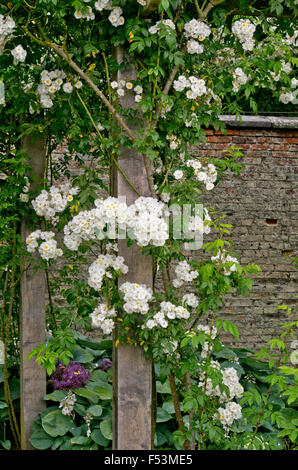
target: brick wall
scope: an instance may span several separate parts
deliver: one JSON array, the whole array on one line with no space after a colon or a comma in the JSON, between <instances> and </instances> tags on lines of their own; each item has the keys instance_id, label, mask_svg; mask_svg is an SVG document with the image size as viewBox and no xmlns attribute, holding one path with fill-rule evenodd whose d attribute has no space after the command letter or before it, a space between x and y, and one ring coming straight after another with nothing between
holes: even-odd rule
<instances>
[{"instance_id":1,"label":"brick wall","mask_svg":"<svg viewBox=\"0 0 298 470\"><path fill-rule=\"evenodd\" d=\"M233 250L238 254L241 264L257 263L263 271L254 278L254 285L250 297L243 297L228 295L222 313L224 318L231 320L240 328L240 341L236 344L257 350L270 339L278 336L281 332L279 325L286 318L283 310L277 310L277 306L283 304L293 307L297 304L297 272L287 256L297 254L298 204L297 200L298 146L298 129L286 128L282 122L278 122L278 127L245 127L245 122L241 125L234 123L228 126L227 135L211 130L207 130L207 142L200 146L198 154L216 157L220 151L232 146L241 148L243 152L242 162L245 166L240 177L228 173L210 193L201 198L205 205L227 214L225 222L234 225L230 237L233 241ZM231 341L232 337L226 337L224 342ZM213 239L211 234L203 240Z\"/></svg>"}]
</instances>

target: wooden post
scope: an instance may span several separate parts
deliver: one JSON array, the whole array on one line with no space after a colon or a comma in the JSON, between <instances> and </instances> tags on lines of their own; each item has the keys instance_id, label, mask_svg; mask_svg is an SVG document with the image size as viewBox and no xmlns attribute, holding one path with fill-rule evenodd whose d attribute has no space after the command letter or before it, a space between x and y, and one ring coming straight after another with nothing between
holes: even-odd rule
<instances>
[{"instance_id":1,"label":"wooden post","mask_svg":"<svg viewBox=\"0 0 298 470\"><path fill-rule=\"evenodd\" d=\"M152 421L152 364L151 360L146 360L142 348L128 345L119 344L117 348L114 347L113 356L114 375L113 424L113 448L119 450L151 450L153 437L151 431ZM127 274L119 279L119 286L124 282L136 282L152 288L153 278L152 257L142 255L140 247L134 243L131 247L127 247L126 240L118 240L119 255L124 257L129 270ZM142 196L151 196L147 179L143 158L135 149L122 148L118 162L121 167L125 171L126 175ZM113 192L115 196L124 197L127 205L132 204L138 196L115 167L114 171ZM123 73L118 71L117 81L122 79L131 80L136 79L136 71L132 63L129 70ZM135 108L134 93L125 92L125 97L121 98L121 103L123 107ZM119 65L126 55L123 49L117 48L115 55Z\"/></svg>"},{"instance_id":2,"label":"wooden post","mask_svg":"<svg viewBox=\"0 0 298 470\"><path fill-rule=\"evenodd\" d=\"M46 373L45 369L37 364L33 358L29 360L26 359L31 350L40 344L45 342L45 329L46 325L45 314L45 300L46 292L45 273L40 270L35 274L31 266L22 266L26 269L22 275L21 284L20 336L20 381L21 397L20 401L21 419L21 450L30 450L34 449L29 440L31 433L32 424L45 406L45 402L42 399L46 392ZM46 164L46 140L42 138L33 139L31 136L25 136L23 143L23 149L28 154L34 180L30 189L35 189L39 181L43 178ZM21 227L22 242L32 231L28 225L28 220L24 218Z\"/></svg>"}]
</instances>

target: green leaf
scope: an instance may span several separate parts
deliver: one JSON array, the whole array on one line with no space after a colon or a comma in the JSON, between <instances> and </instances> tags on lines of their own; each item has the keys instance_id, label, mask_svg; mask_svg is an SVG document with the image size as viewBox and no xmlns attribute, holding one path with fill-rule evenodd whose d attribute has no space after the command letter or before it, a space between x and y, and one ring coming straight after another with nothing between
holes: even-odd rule
<instances>
[{"instance_id":1,"label":"green leaf","mask_svg":"<svg viewBox=\"0 0 298 470\"><path fill-rule=\"evenodd\" d=\"M172 419L172 417L170 413L163 408L160 408L160 406L157 410L157 416L156 421L157 423L166 422Z\"/></svg>"},{"instance_id":2,"label":"green leaf","mask_svg":"<svg viewBox=\"0 0 298 470\"><path fill-rule=\"evenodd\" d=\"M113 396L113 389L111 385L107 383L99 387L94 387L94 391L98 394L99 398L103 400L111 400Z\"/></svg>"},{"instance_id":3,"label":"green leaf","mask_svg":"<svg viewBox=\"0 0 298 470\"><path fill-rule=\"evenodd\" d=\"M97 403L99 399L99 394L94 391L90 390L86 388L77 388L79 389L74 389L74 393L77 395L88 399L88 401L92 404L97 404Z\"/></svg>"},{"instance_id":4,"label":"green leaf","mask_svg":"<svg viewBox=\"0 0 298 470\"><path fill-rule=\"evenodd\" d=\"M11 448L11 442L10 440L6 440L4 441L0 441L0 445L2 445L2 447L6 450L10 450Z\"/></svg>"},{"instance_id":5,"label":"green leaf","mask_svg":"<svg viewBox=\"0 0 298 470\"><path fill-rule=\"evenodd\" d=\"M83 445L90 443L91 440L90 437L84 436L77 436L79 437L75 437L71 438L71 442L74 446L74 444Z\"/></svg>"},{"instance_id":6,"label":"green leaf","mask_svg":"<svg viewBox=\"0 0 298 470\"><path fill-rule=\"evenodd\" d=\"M46 433L43 429L41 429L33 432L29 440L33 447L40 450L44 450L50 448L53 444L55 442L53 438Z\"/></svg>"},{"instance_id":7,"label":"green leaf","mask_svg":"<svg viewBox=\"0 0 298 470\"><path fill-rule=\"evenodd\" d=\"M226 332L230 332L235 338L237 341L239 338L239 331L236 325L235 325L231 322L226 320L224 321L223 322L223 327Z\"/></svg>"},{"instance_id":8,"label":"green leaf","mask_svg":"<svg viewBox=\"0 0 298 470\"><path fill-rule=\"evenodd\" d=\"M103 410L101 406L99 405L92 405L94 406L90 406L87 410L87 414L88 413L92 416L97 417L101 416Z\"/></svg>"},{"instance_id":9,"label":"green leaf","mask_svg":"<svg viewBox=\"0 0 298 470\"><path fill-rule=\"evenodd\" d=\"M189 344L191 338L189 337L185 337L181 342L181 348L182 348Z\"/></svg>"},{"instance_id":10,"label":"green leaf","mask_svg":"<svg viewBox=\"0 0 298 470\"><path fill-rule=\"evenodd\" d=\"M60 402L67 396L67 392L62 390L55 390L55 391L51 393L44 396L43 398L44 400L48 400Z\"/></svg>"},{"instance_id":11,"label":"green leaf","mask_svg":"<svg viewBox=\"0 0 298 470\"><path fill-rule=\"evenodd\" d=\"M70 417L62 414L61 410L55 410L45 415L41 420L44 431L52 437L62 436L66 434L69 430L73 424Z\"/></svg>"},{"instance_id":12,"label":"green leaf","mask_svg":"<svg viewBox=\"0 0 298 470\"><path fill-rule=\"evenodd\" d=\"M94 357L93 355L84 349L77 345L74 347L73 354L73 360L77 362L84 363L90 363L93 361Z\"/></svg>"},{"instance_id":13,"label":"green leaf","mask_svg":"<svg viewBox=\"0 0 298 470\"><path fill-rule=\"evenodd\" d=\"M111 419L104 419L100 424L100 429L104 437L109 440L112 440L113 435L112 430L112 423Z\"/></svg>"},{"instance_id":14,"label":"green leaf","mask_svg":"<svg viewBox=\"0 0 298 470\"><path fill-rule=\"evenodd\" d=\"M60 436L62 437L57 437L54 441L53 445L51 446L51 450L57 450L61 445L62 444L63 444L65 440L65 436Z\"/></svg>"},{"instance_id":15,"label":"green leaf","mask_svg":"<svg viewBox=\"0 0 298 470\"><path fill-rule=\"evenodd\" d=\"M166 383L162 383L159 381L156 382L156 387L157 393L171 394L170 384L169 381L164 382Z\"/></svg>"},{"instance_id":16,"label":"green leaf","mask_svg":"<svg viewBox=\"0 0 298 470\"><path fill-rule=\"evenodd\" d=\"M170 414L175 414L175 412L174 405L172 400L168 401L166 401L162 404L162 408L168 412Z\"/></svg>"},{"instance_id":17,"label":"green leaf","mask_svg":"<svg viewBox=\"0 0 298 470\"><path fill-rule=\"evenodd\" d=\"M110 439L106 439L103 435L100 429L94 429L91 434L91 437L95 443L103 447L107 447L109 445L110 441Z\"/></svg>"}]
</instances>

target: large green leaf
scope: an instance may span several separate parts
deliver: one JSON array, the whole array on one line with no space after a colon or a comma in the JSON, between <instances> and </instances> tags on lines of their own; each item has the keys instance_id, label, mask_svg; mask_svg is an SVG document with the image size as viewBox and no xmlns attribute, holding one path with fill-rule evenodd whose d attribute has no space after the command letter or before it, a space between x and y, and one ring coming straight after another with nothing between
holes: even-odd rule
<instances>
[{"instance_id":1,"label":"large green leaf","mask_svg":"<svg viewBox=\"0 0 298 470\"><path fill-rule=\"evenodd\" d=\"M103 435L100 429L94 429L91 434L91 437L95 443L103 447L107 447L109 445L110 441L110 439L106 439Z\"/></svg>"},{"instance_id":2,"label":"large green leaf","mask_svg":"<svg viewBox=\"0 0 298 470\"><path fill-rule=\"evenodd\" d=\"M93 354L92 354L85 349L81 348L81 347L77 345L74 347L73 354L73 360L78 362L81 363L89 363L93 362L94 358Z\"/></svg>"},{"instance_id":3,"label":"large green leaf","mask_svg":"<svg viewBox=\"0 0 298 470\"><path fill-rule=\"evenodd\" d=\"M50 448L53 444L56 441L48 434L41 428L40 429L33 432L29 440L33 447L40 450L44 450Z\"/></svg>"},{"instance_id":4,"label":"large green leaf","mask_svg":"<svg viewBox=\"0 0 298 470\"><path fill-rule=\"evenodd\" d=\"M46 400L48 400L60 402L66 397L67 393L66 391L60 390L55 390L55 391L49 394L45 395L43 399Z\"/></svg>"},{"instance_id":5,"label":"large green leaf","mask_svg":"<svg viewBox=\"0 0 298 470\"><path fill-rule=\"evenodd\" d=\"M101 416L103 410L101 406L99 405L92 405L87 409L87 413L94 417L98 417Z\"/></svg>"},{"instance_id":6,"label":"large green leaf","mask_svg":"<svg viewBox=\"0 0 298 470\"><path fill-rule=\"evenodd\" d=\"M156 422L158 423L162 422L166 422L172 419L172 418L171 414L167 412L164 408L158 408L157 411L157 417Z\"/></svg>"},{"instance_id":7,"label":"large green leaf","mask_svg":"<svg viewBox=\"0 0 298 470\"><path fill-rule=\"evenodd\" d=\"M74 390L75 394L88 399L88 401L92 404L97 404L97 403L99 399L99 394L87 388L79 388Z\"/></svg>"},{"instance_id":8,"label":"large green leaf","mask_svg":"<svg viewBox=\"0 0 298 470\"><path fill-rule=\"evenodd\" d=\"M45 432L52 437L62 436L66 434L70 429L74 425L70 417L62 414L61 410L55 410L42 417L42 426Z\"/></svg>"},{"instance_id":9,"label":"large green leaf","mask_svg":"<svg viewBox=\"0 0 298 470\"><path fill-rule=\"evenodd\" d=\"M156 387L157 393L162 393L171 394L170 384L169 381L164 382L166 383L162 383L159 381L156 382Z\"/></svg>"},{"instance_id":10,"label":"large green leaf","mask_svg":"<svg viewBox=\"0 0 298 470\"><path fill-rule=\"evenodd\" d=\"M77 436L79 437L75 437L71 438L71 442L73 445L76 444L81 445L85 445L89 444L91 440L90 437L84 436Z\"/></svg>"},{"instance_id":11,"label":"large green leaf","mask_svg":"<svg viewBox=\"0 0 298 470\"><path fill-rule=\"evenodd\" d=\"M92 376L91 376L89 384L90 383L97 382L99 381L101 385L102 382L106 383L109 377L109 375L104 371L99 369L97 370L92 372Z\"/></svg>"},{"instance_id":12,"label":"large green leaf","mask_svg":"<svg viewBox=\"0 0 298 470\"><path fill-rule=\"evenodd\" d=\"M111 385L107 383L99 387L94 387L94 391L99 395L100 399L105 400L111 400L113 396L113 389Z\"/></svg>"},{"instance_id":13,"label":"large green leaf","mask_svg":"<svg viewBox=\"0 0 298 470\"><path fill-rule=\"evenodd\" d=\"M112 440L112 435L113 437L112 430L112 423L111 419L104 419L100 424L100 429L104 437L109 440Z\"/></svg>"},{"instance_id":14,"label":"large green leaf","mask_svg":"<svg viewBox=\"0 0 298 470\"><path fill-rule=\"evenodd\" d=\"M174 405L172 400L168 400L170 401L166 401L162 404L162 408L165 410L170 414L174 414L175 412Z\"/></svg>"}]
</instances>

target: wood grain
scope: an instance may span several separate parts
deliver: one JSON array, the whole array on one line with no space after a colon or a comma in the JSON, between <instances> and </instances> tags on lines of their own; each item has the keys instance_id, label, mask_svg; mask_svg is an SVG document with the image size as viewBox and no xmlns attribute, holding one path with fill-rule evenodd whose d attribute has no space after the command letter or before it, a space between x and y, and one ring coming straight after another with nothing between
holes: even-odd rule
<instances>
[{"instance_id":1,"label":"wood grain","mask_svg":"<svg viewBox=\"0 0 298 470\"><path fill-rule=\"evenodd\" d=\"M113 350L114 377L113 381L114 387L113 414L113 448L119 450L148 450L152 448L152 435L151 431L152 421L151 417L152 411L152 362L145 359L143 348L131 346L127 344L120 344ZM124 257L129 270L127 274L119 279L119 286L124 282L135 282L152 287L153 276L152 267L152 258L141 254L140 247L135 244L128 248L125 240L119 240L119 255ZM149 188L144 163L142 156L137 154L135 149L122 148L118 162L130 180L140 193L145 196L150 196ZM114 172L113 191L114 195L124 197L128 205L132 204L138 196L115 168ZM120 100L123 107L135 108L134 93L126 91L125 96ZM136 72L132 64L124 73L118 72L117 80L123 79L132 80L136 78ZM119 64L127 57L123 49L117 48L115 55Z\"/></svg>"},{"instance_id":2,"label":"wood grain","mask_svg":"<svg viewBox=\"0 0 298 470\"><path fill-rule=\"evenodd\" d=\"M31 433L32 425L38 415L45 407L45 402L42 397L46 394L46 373L45 369L37 364L34 359L26 360L28 354L37 346L41 343L45 342L45 328L46 324L45 315L45 304L46 290L45 275L44 271L39 271L35 274L32 266L22 266L27 268L22 276L21 283L20 337L20 381L21 397L20 401L21 421L21 450L32 450L34 449L29 440ZM30 136L26 136L23 143L23 147L29 157L34 179L32 186L34 190L42 178L44 174L46 162L46 141L42 138L34 139ZM21 227L21 232L22 242L32 232L32 228L30 228L28 219L24 218ZM27 262L23 260L24 265Z\"/></svg>"}]
</instances>

